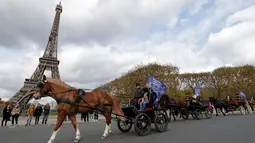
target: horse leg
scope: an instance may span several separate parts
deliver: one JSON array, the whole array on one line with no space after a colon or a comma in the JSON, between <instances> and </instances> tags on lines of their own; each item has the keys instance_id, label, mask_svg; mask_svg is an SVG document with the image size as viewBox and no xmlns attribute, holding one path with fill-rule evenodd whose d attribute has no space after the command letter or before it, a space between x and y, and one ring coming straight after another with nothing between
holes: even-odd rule
<instances>
[{"instance_id":1,"label":"horse leg","mask_svg":"<svg viewBox=\"0 0 255 143\"><path fill-rule=\"evenodd\" d=\"M215 107L216 115L217 117L218 115L218 107Z\"/></svg>"},{"instance_id":2,"label":"horse leg","mask_svg":"<svg viewBox=\"0 0 255 143\"><path fill-rule=\"evenodd\" d=\"M107 112L105 112L104 115L106 119L106 125L105 130L102 136L101 135L101 139L105 139L108 135L112 133L112 130L110 126L111 122L111 113Z\"/></svg>"},{"instance_id":3,"label":"horse leg","mask_svg":"<svg viewBox=\"0 0 255 143\"><path fill-rule=\"evenodd\" d=\"M223 107L221 107L220 110L225 117L226 115L223 111Z\"/></svg>"},{"instance_id":4,"label":"horse leg","mask_svg":"<svg viewBox=\"0 0 255 143\"><path fill-rule=\"evenodd\" d=\"M69 118L71 121L76 133L76 136L74 141L75 143L80 141L81 137L80 132L78 126L78 125L75 114L71 114L73 115L69 115Z\"/></svg>"},{"instance_id":5,"label":"horse leg","mask_svg":"<svg viewBox=\"0 0 255 143\"><path fill-rule=\"evenodd\" d=\"M47 143L53 143L53 141L54 141L57 134L59 130L62 125L63 122L66 117L66 113L64 112L60 112L58 115L57 122L55 126L54 131L52 134L51 138L50 139Z\"/></svg>"}]
</instances>

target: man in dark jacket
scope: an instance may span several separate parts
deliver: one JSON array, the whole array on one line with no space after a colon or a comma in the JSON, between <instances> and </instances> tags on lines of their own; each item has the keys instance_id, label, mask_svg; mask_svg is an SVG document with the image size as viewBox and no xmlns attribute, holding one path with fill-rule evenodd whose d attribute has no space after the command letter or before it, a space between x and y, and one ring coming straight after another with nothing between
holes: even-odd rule
<instances>
[{"instance_id":1,"label":"man in dark jacket","mask_svg":"<svg viewBox=\"0 0 255 143\"><path fill-rule=\"evenodd\" d=\"M39 103L35 110L34 117L35 115L35 124L38 124L39 120L43 110L40 104Z\"/></svg>"},{"instance_id":2,"label":"man in dark jacket","mask_svg":"<svg viewBox=\"0 0 255 143\"><path fill-rule=\"evenodd\" d=\"M44 116L43 117L42 124L47 124L48 117L50 112L50 108L49 104L46 104L44 107Z\"/></svg>"},{"instance_id":3,"label":"man in dark jacket","mask_svg":"<svg viewBox=\"0 0 255 143\"><path fill-rule=\"evenodd\" d=\"M1 126L4 127L2 126L7 126L7 121L9 121L11 116L11 110L10 105L7 105L3 110L3 114Z\"/></svg>"},{"instance_id":4,"label":"man in dark jacket","mask_svg":"<svg viewBox=\"0 0 255 143\"><path fill-rule=\"evenodd\" d=\"M138 99L142 97L143 97L143 89L140 84L141 83L136 83L136 88L135 92L134 97L130 102L130 104L134 106L138 109L139 108L138 105Z\"/></svg>"}]
</instances>

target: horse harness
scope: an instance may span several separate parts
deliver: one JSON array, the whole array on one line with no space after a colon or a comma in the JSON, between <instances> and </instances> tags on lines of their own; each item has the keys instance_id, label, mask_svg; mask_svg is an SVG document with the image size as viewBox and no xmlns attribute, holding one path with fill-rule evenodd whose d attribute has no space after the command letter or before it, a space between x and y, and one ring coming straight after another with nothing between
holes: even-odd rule
<instances>
[{"instance_id":1,"label":"horse harness","mask_svg":"<svg viewBox=\"0 0 255 143\"><path fill-rule=\"evenodd\" d=\"M82 89L78 89L77 96L75 100L76 101L73 101L67 98L61 98L57 99L53 94L53 96L59 105L59 103L64 103L75 106L75 113L79 112L78 111L78 108L81 107L88 108L92 110L97 110L101 112L105 112L103 108L107 106L111 106L111 107L114 105L110 104L99 104L94 107L91 106L83 97L84 94L86 97L86 92ZM73 88L70 86L69 88L62 97L69 96L71 91L73 91ZM88 105L84 105L78 104L82 101L81 100L85 102L85 104L86 104ZM104 98L104 100L105 100L107 93ZM112 112L112 107L111 110Z\"/></svg>"}]
</instances>

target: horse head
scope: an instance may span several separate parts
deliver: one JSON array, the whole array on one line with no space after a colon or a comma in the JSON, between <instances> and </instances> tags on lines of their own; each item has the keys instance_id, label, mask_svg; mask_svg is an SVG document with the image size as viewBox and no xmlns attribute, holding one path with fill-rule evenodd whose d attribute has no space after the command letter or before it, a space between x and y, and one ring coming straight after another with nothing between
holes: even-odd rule
<instances>
[{"instance_id":1,"label":"horse head","mask_svg":"<svg viewBox=\"0 0 255 143\"><path fill-rule=\"evenodd\" d=\"M219 101L214 97L210 97L208 98L210 103L215 104L217 102L215 101Z\"/></svg>"},{"instance_id":2,"label":"horse head","mask_svg":"<svg viewBox=\"0 0 255 143\"><path fill-rule=\"evenodd\" d=\"M37 86L35 90L35 93L33 95L34 99L36 99L36 100L46 96L51 90L51 88L50 84L47 80L46 76L44 74L43 77L41 81L40 80L38 84L37 85Z\"/></svg>"}]
</instances>

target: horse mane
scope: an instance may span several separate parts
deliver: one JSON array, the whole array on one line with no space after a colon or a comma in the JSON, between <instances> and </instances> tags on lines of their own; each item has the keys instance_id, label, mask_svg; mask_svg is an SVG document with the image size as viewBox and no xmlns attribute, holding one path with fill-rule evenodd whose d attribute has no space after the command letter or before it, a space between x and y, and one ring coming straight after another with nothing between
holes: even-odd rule
<instances>
[{"instance_id":1,"label":"horse mane","mask_svg":"<svg viewBox=\"0 0 255 143\"><path fill-rule=\"evenodd\" d=\"M60 86L58 87L67 88L67 89L71 86L62 81L58 79L51 78L47 78L47 82L49 82L53 84Z\"/></svg>"}]
</instances>

